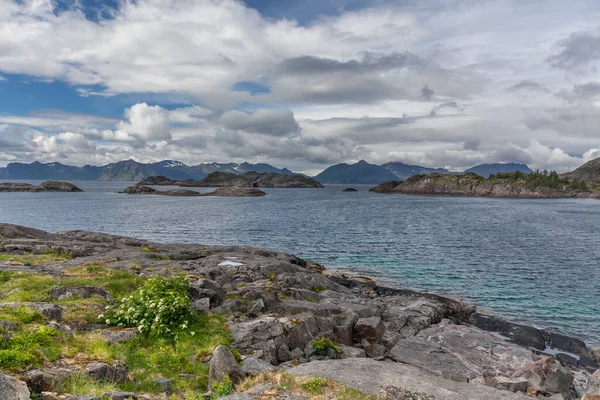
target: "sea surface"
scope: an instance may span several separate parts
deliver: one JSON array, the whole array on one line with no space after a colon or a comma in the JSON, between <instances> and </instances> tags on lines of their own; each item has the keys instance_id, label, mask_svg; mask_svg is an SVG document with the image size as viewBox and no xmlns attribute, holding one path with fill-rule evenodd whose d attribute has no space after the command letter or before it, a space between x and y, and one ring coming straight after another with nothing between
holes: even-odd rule
<instances>
[{"instance_id":1,"label":"sea surface","mask_svg":"<svg viewBox=\"0 0 600 400\"><path fill-rule=\"evenodd\" d=\"M130 182L76 182L86 193L0 193L0 221L35 227L50 231L81 229L142 238L168 243L180 242L225 245L248 245L284 251L319 262L330 268L364 273L399 287L446 294L459 295L510 319L575 335L591 343L600 343L600 201L589 199L507 199L430 197L376 194L368 192L368 186L357 186L358 193L342 193L343 186L331 185L323 189L265 189L270 195L262 198L201 197L197 198L117 194Z\"/></svg>"}]
</instances>

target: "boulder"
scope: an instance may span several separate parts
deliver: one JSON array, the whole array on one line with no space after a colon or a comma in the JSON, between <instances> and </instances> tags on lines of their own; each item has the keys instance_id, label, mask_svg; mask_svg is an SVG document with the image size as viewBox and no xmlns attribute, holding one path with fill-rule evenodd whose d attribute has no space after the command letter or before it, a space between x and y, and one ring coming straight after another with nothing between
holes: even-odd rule
<instances>
[{"instance_id":1,"label":"boulder","mask_svg":"<svg viewBox=\"0 0 600 400\"><path fill-rule=\"evenodd\" d=\"M533 388L539 392L550 395L555 394L570 394L571 388L574 377L566 368L562 366L552 357L545 357L541 359L526 365L511 376L514 378L522 378L528 380L528 387Z\"/></svg>"},{"instance_id":2,"label":"boulder","mask_svg":"<svg viewBox=\"0 0 600 400\"><path fill-rule=\"evenodd\" d=\"M173 380L166 378L160 377L153 380L153 381L161 390L165 392L169 391L172 387Z\"/></svg>"},{"instance_id":3,"label":"boulder","mask_svg":"<svg viewBox=\"0 0 600 400\"><path fill-rule=\"evenodd\" d=\"M265 372L274 372L278 369L271 364L263 360L253 357L249 357L242 361L242 371L247 375L252 376L256 376L261 374Z\"/></svg>"},{"instance_id":4,"label":"boulder","mask_svg":"<svg viewBox=\"0 0 600 400\"><path fill-rule=\"evenodd\" d=\"M111 297L109 293L106 289L100 287L88 286L57 286L52 288L51 294L52 298L58 300L63 300L78 297L86 299L96 296L102 300L106 301L110 301Z\"/></svg>"},{"instance_id":5,"label":"boulder","mask_svg":"<svg viewBox=\"0 0 600 400\"><path fill-rule=\"evenodd\" d=\"M248 315L252 317L257 317L262 313L264 312L265 308L265 304L263 300L264 299L259 298L259 299L253 301L250 306L248 310Z\"/></svg>"},{"instance_id":6,"label":"boulder","mask_svg":"<svg viewBox=\"0 0 600 400\"><path fill-rule=\"evenodd\" d=\"M0 399L7 400L30 400L30 393L26 383L21 381L17 379L6 375L0 374Z\"/></svg>"},{"instance_id":7,"label":"boulder","mask_svg":"<svg viewBox=\"0 0 600 400\"><path fill-rule=\"evenodd\" d=\"M102 334L105 338L108 343L113 344L121 343L127 341L135 339L139 335L139 331L135 328L128 328L124 329L118 330L108 329L102 330Z\"/></svg>"},{"instance_id":8,"label":"boulder","mask_svg":"<svg viewBox=\"0 0 600 400\"><path fill-rule=\"evenodd\" d=\"M222 382L226 375L231 379L233 383L238 383L245 378L245 374L238 364L230 350L226 347L221 345L214 350L209 366L210 366L209 375L209 388L211 387L213 382Z\"/></svg>"},{"instance_id":9,"label":"boulder","mask_svg":"<svg viewBox=\"0 0 600 400\"><path fill-rule=\"evenodd\" d=\"M351 346L343 345L339 345L339 347L341 351L340 358L366 358L367 356L364 350L362 349Z\"/></svg>"},{"instance_id":10,"label":"boulder","mask_svg":"<svg viewBox=\"0 0 600 400\"><path fill-rule=\"evenodd\" d=\"M100 381L105 381L115 383L121 383L129 381L128 371L126 366L122 364L117 364L114 366L104 363L97 362L88 364L85 368L89 375L93 380Z\"/></svg>"},{"instance_id":11,"label":"boulder","mask_svg":"<svg viewBox=\"0 0 600 400\"><path fill-rule=\"evenodd\" d=\"M581 400L600 400L600 370L598 370L593 374L592 374L588 381L587 387L583 396Z\"/></svg>"},{"instance_id":12,"label":"boulder","mask_svg":"<svg viewBox=\"0 0 600 400\"><path fill-rule=\"evenodd\" d=\"M217 283L211 280L207 279L198 279L198 280L190 282L189 294L192 300L197 300L202 299L208 297L212 305L219 305L224 299L226 295L226 291Z\"/></svg>"},{"instance_id":13,"label":"boulder","mask_svg":"<svg viewBox=\"0 0 600 400\"><path fill-rule=\"evenodd\" d=\"M26 381L28 386L33 393L52 392L63 382L73 375L73 371L65 369L55 368L57 369L33 370L26 372Z\"/></svg>"},{"instance_id":14,"label":"boulder","mask_svg":"<svg viewBox=\"0 0 600 400\"><path fill-rule=\"evenodd\" d=\"M384 327L383 320L379 317L371 317L369 318L362 318L358 319L355 325L353 330L354 340L360 342L360 340L365 339L372 343L380 343L384 332Z\"/></svg>"},{"instance_id":15,"label":"boulder","mask_svg":"<svg viewBox=\"0 0 600 400\"><path fill-rule=\"evenodd\" d=\"M346 345L352 345L353 342L354 328L359 318L357 314L351 312L339 315L333 316L333 328L334 340L338 343Z\"/></svg>"},{"instance_id":16,"label":"boulder","mask_svg":"<svg viewBox=\"0 0 600 400\"><path fill-rule=\"evenodd\" d=\"M209 310L210 308L210 299L211 298L207 297L206 298L195 300L192 303L192 309L198 312L205 312Z\"/></svg>"},{"instance_id":17,"label":"boulder","mask_svg":"<svg viewBox=\"0 0 600 400\"><path fill-rule=\"evenodd\" d=\"M290 353L292 360L299 360L304 357L304 351L299 348L294 348Z\"/></svg>"}]
</instances>

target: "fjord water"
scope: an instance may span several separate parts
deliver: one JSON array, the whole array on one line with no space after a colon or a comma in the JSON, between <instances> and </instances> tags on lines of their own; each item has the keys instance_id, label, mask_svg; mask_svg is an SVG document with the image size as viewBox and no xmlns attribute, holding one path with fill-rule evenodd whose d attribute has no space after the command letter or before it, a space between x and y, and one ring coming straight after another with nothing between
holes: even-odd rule
<instances>
[{"instance_id":1,"label":"fjord water","mask_svg":"<svg viewBox=\"0 0 600 400\"><path fill-rule=\"evenodd\" d=\"M373 194L361 185L358 193L341 193L342 186L329 186L324 189L265 189L270 195L264 198L182 197L123 195L117 193L129 184L120 182L75 182L85 193L0 193L0 221L55 231L77 229L98 231L171 243L178 242L227 245L246 245L284 251L322 263L328 267L359 272L400 287L446 294L461 294L479 305L514 320L575 335L591 343L600 343L600 201L585 199L506 199L429 197Z\"/></svg>"}]
</instances>

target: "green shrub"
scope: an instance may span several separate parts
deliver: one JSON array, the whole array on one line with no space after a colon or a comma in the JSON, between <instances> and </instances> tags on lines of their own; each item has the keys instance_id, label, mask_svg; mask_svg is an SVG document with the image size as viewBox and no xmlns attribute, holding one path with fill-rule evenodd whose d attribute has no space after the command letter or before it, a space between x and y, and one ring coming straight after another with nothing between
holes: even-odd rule
<instances>
[{"instance_id":1,"label":"green shrub","mask_svg":"<svg viewBox=\"0 0 600 400\"><path fill-rule=\"evenodd\" d=\"M301 385L303 389L311 393L312 394L319 394L323 393L323 389L326 384L326 379L316 377L318 378L310 378L304 381L303 381Z\"/></svg>"},{"instance_id":2,"label":"green shrub","mask_svg":"<svg viewBox=\"0 0 600 400\"><path fill-rule=\"evenodd\" d=\"M234 391L233 384L229 376L225 376L222 382L214 382L212 385L212 392L211 399L215 399L226 396L230 394Z\"/></svg>"},{"instance_id":3,"label":"green shrub","mask_svg":"<svg viewBox=\"0 0 600 400\"><path fill-rule=\"evenodd\" d=\"M327 352L327 350L331 348L333 350L339 355L341 351L338 345L333 341L326 338L323 338L319 339L314 339L312 342L314 348L317 353L321 355L325 355Z\"/></svg>"},{"instance_id":4,"label":"green shrub","mask_svg":"<svg viewBox=\"0 0 600 400\"><path fill-rule=\"evenodd\" d=\"M121 300L120 304L109 310L106 317L102 316L98 318L106 318L106 324L126 327L135 327L144 335L166 338L177 339L180 331L188 328L195 315L191 307L191 301L188 296L189 282L186 276L182 275L177 277L168 278L157 276L151 278L134 294Z\"/></svg>"}]
</instances>

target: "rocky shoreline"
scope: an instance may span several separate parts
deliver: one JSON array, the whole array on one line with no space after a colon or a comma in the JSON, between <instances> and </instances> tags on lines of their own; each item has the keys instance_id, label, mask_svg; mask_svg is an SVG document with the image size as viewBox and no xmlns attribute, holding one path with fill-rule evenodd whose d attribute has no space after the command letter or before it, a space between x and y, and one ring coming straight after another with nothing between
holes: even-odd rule
<instances>
[{"instance_id":1,"label":"rocky shoreline","mask_svg":"<svg viewBox=\"0 0 600 400\"><path fill-rule=\"evenodd\" d=\"M401 194L437 196L474 197L517 198L589 198L600 199L600 191L574 189L567 185L561 185L557 188L541 187L543 186L533 187L524 181L503 179L490 180L472 173L460 175L446 175L435 173L434 174L414 176L403 182L387 182L370 189L371 192L389 194Z\"/></svg>"},{"instance_id":2,"label":"rocky shoreline","mask_svg":"<svg viewBox=\"0 0 600 400\"><path fill-rule=\"evenodd\" d=\"M197 191L184 189L180 189L160 191L154 189L148 186L140 185L129 186L121 193L126 194L160 195L165 196L204 197L216 196L221 197L259 197L266 196L267 193L259 189L254 188L236 187L233 186L217 188L213 191L208 193L201 193Z\"/></svg>"},{"instance_id":3,"label":"rocky shoreline","mask_svg":"<svg viewBox=\"0 0 600 400\"><path fill-rule=\"evenodd\" d=\"M284 369L289 376L328 378L375 398L396 399L528 399L537 398L596 400L600 394L600 373L591 374L598 369L599 354L578 339L514 323L482 312L473 305L439 295L386 287L371 281L325 271L323 266L288 254L255 248L152 243L148 241L92 232L72 231L53 234L30 228L0 223L0 272L42 275L60 281L81 265L93 265L95 271L127 273L139 278L156 275L176 276L184 272L190 283L189 296L196 311L224 317L231 336L229 347L219 346L212 353L193 361L209 365L209 387L227 375L237 384L248 376L258 377ZM109 374L115 382L125 380L134 367L115 360L109 363L90 354L77 358L66 354L35 369L11 373L17 380L0 375L0 388L9 386L24 399L29 399L29 393L53 392L48 399L92 399L85 393L59 393L57 383L78 372L104 381ZM16 304L8 293L0 295L0 309L26 306L34 308L44 315L44 324L75 335L92 333L118 341L134 340L137 330L113 328L98 323L84 322L77 326L68 326L64 316L72 311L64 299L73 296L103 305L115 301L105 287L59 285L51 289L45 301ZM225 399L309 399L310 394L299 395L272 384L253 386ZM190 377L152 377L174 385ZM133 398L159 399L159 394L126 393ZM64 259L40 260L48 253L65 255ZM125 395L111 392L107 398L126 399ZM239 366L229 348L239 353Z\"/></svg>"},{"instance_id":4,"label":"rocky shoreline","mask_svg":"<svg viewBox=\"0 0 600 400\"><path fill-rule=\"evenodd\" d=\"M83 190L73 184L67 182L55 181L45 181L38 186L26 183L0 182L0 192L83 192Z\"/></svg>"}]
</instances>

